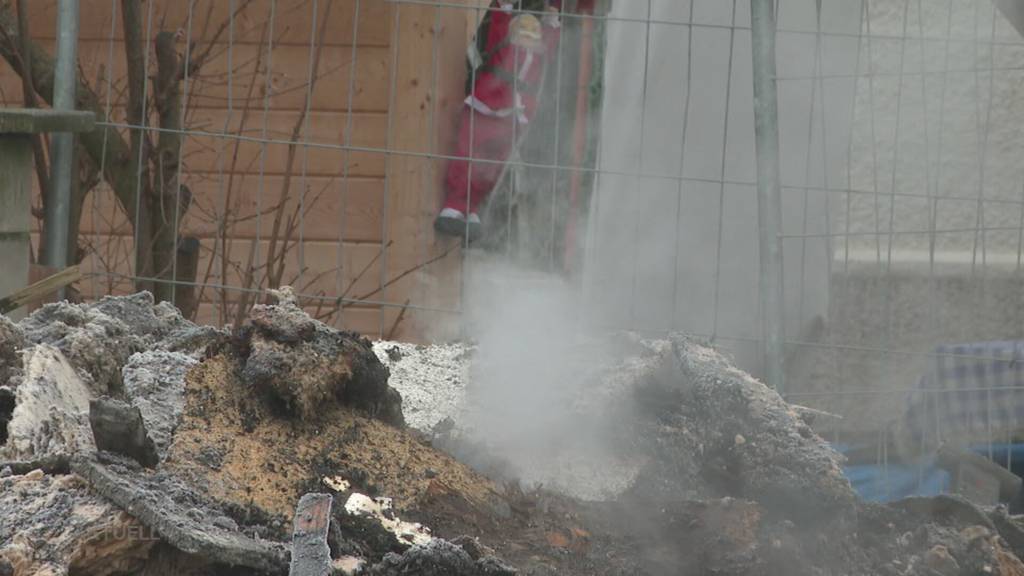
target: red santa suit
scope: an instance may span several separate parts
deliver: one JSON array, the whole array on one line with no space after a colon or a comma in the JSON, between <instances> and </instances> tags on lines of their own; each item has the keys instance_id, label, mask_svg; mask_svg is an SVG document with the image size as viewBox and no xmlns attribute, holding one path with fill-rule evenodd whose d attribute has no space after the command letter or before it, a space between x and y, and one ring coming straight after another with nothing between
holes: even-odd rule
<instances>
[{"instance_id":1,"label":"red santa suit","mask_svg":"<svg viewBox=\"0 0 1024 576\"><path fill-rule=\"evenodd\" d=\"M446 196L443 207L456 210L463 214L474 214L496 184L509 157L526 124L532 119L538 106L538 94L547 61L554 58L559 36L557 12L546 16L534 15L534 25L540 20L540 39L533 47L527 48L514 41L517 27L523 24L514 19L532 16L516 10L512 2L494 0L488 10L490 22L485 31L484 51L480 56L471 87L461 114L457 145L454 154L459 158L449 161L445 180ZM556 9L559 2L551 2Z\"/></svg>"}]
</instances>

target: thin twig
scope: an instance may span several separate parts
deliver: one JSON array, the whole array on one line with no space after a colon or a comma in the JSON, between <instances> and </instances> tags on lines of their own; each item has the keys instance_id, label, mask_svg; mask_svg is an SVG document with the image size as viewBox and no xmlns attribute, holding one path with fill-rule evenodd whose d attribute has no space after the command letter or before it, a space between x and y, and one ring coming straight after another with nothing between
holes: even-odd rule
<instances>
[{"instance_id":1,"label":"thin twig","mask_svg":"<svg viewBox=\"0 0 1024 576\"><path fill-rule=\"evenodd\" d=\"M459 243L452 243L444 252L415 266L404 271L382 285L367 293L353 298L356 300L366 300L394 284L400 281L407 276L448 256L455 248L459 246Z\"/></svg>"},{"instance_id":2,"label":"thin twig","mask_svg":"<svg viewBox=\"0 0 1024 576\"><path fill-rule=\"evenodd\" d=\"M385 339L388 340L393 340L396 332L405 315L409 305L412 299L406 299L396 318Z\"/></svg>"},{"instance_id":3,"label":"thin twig","mask_svg":"<svg viewBox=\"0 0 1024 576\"><path fill-rule=\"evenodd\" d=\"M277 253L280 229L287 197L291 182L292 170L297 148L297 142L310 110L311 98L307 98L306 104L296 121L292 132L291 143L288 148L288 154L280 192L280 203L273 222L267 258L269 276L267 280L268 287L275 288L279 287L287 252L287 244L293 230L289 225L287 229L287 234L282 243L280 254ZM319 67L325 35L332 5L331 0L327 0L324 16L318 34L318 40L314 50L310 76L307 88L307 94L312 94L315 89L317 79L316 74ZM280 261L275 271L275 262L278 257Z\"/></svg>"},{"instance_id":4,"label":"thin twig","mask_svg":"<svg viewBox=\"0 0 1024 576\"><path fill-rule=\"evenodd\" d=\"M227 192L224 202L224 216L218 224L218 234L220 242L221 264L221 278L222 282L226 281L227 267L230 251L227 236L227 224L234 184L235 175L240 152L241 142L236 140L226 188ZM202 297L211 276L213 264L216 260L216 246L214 252L209 261L204 276L203 285L197 297L197 302L202 302ZM248 92L250 98L254 90L258 76L260 59L257 63L251 76ZM221 319L227 319L227 289L221 289ZM247 101L242 110L242 114L239 125L239 134L243 130L249 114L251 107ZM266 34L266 21L263 32L260 36L261 42L257 50L258 55L262 58Z\"/></svg>"},{"instance_id":5,"label":"thin twig","mask_svg":"<svg viewBox=\"0 0 1024 576\"><path fill-rule=\"evenodd\" d=\"M24 106L28 108L37 108L36 94L32 77L30 49L31 43L29 35L27 0L17 0L17 21L19 36L19 47L18 58L20 59L22 71L21 77L22 81ZM31 137L35 166L40 190L44 198L49 187L48 172L44 150L42 136L34 133ZM45 234L39 237L44 238Z\"/></svg>"},{"instance_id":6,"label":"thin twig","mask_svg":"<svg viewBox=\"0 0 1024 576\"><path fill-rule=\"evenodd\" d=\"M389 249L393 245L394 241L390 239L387 244L380 249L374 256L352 280L348 286L339 297L339 300L345 299L354 287L365 275L369 270L382 256L385 250Z\"/></svg>"},{"instance_id":7,"label":"thin twig","mask_svg":"<svg viewBox=\"0 0 1024 576\"><path fill-rule=\"evenodd\" d=\"M219 39L227 29L231 21L247 9L254 0L246 0L226 19L222 23L211 39L207 43L207 48L196 56L189 64L190 68L190 75L192 71L198 71L211 55ZM263 26L267 25L264 21ZM213 6L211 2L211 11Z\"/></svg>"}]
</instances>

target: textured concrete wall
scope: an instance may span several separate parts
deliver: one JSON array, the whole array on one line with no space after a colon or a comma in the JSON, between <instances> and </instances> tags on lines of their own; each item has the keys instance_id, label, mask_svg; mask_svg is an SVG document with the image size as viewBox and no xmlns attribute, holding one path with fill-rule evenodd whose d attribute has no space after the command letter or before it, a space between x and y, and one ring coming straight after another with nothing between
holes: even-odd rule
<instances>
[{"instance_id":1,"label":"textured concrete wall","mask_svg":"<svg viewBox=\"0 0 1024 576\"><path fill-rule=\"evenodd\" d=\"M909 390L913 390L934 361L929 355L939 343L960 343L1024 338L1024 276L1012 272L971 275L969 265L941 266L933 275L911 266L897 268L889 273L870 266L857 266L848 274L838 274L833 277L829 318L818 331L805 335L820 346L793 346L789 371L793 401L844 415L842 422L824 421L826 430L835 425L846 432L872 430L898 421L905 411Z\"/></svg>"},{"instance_id":2,"label":"textured concrete wall","mask_svg":"<svg viewBox=\"0 0 1024 576\"><path fill-rule=\"evenodd\" d=\"M645 2L615 2L609 23L598 184L591 220L585 287L595 315L610 326L647 330L673 329L718 337L717 344L730 352L741 367L756 374L760 371L756 339L759 335L757 199L756 195L749 1L694 0L692 29L689 1L653 0L648 27ZM845 187L845 164L860 21L860 1L829 0L822 4L820 62L814 1L784 0L779 8L778 62L779 82L779 111L784 231L793 236L784 240L787 332L798 333L811 318L827 313L830 244L826 237L830 197L820 187ZM817 65L835 75L820 82L810 80Z\"/></svg>"},{"instance_id":3,"label":"textured concrete wall","mask_svg":"<svg viewBox=\"0 0 1024 576\"><path fill-rule=\"evenodd\" d=\"M794 391L830 392L830 396L801 396L796 400L846 414L842 429L865 429L898 420L906 404L905 390L915 386L929 364L926 355L939 344L1021 338L1024 334L1024 278L1020 273L1021 225L1024 221L1022 152L1024 121L1024 41L1008 19L988 0L931 0L919 2L872 0L858 48L858 77L851 119L848 184L853 193L833 193L831 230L850 236L836 238L829 308L820 331L804 334L805 339L834 348L792 347L790 373Z\"/></svg>"},{"instance_id":4,"label":"textured concrete wall","mask_svg":"<svg viewBox=\"0 0 1024 576\"><path fill-rule=\"evenodd\" d=\"M886 349L927 351L941 342L1012 337L1017 333L1006 317L1016 286L1021 241L1024 125L1024 39L990 0L824 0L818 24L814 1L780 0L777 49L783 209L787 340L835 346L826 356L817 347L790 346L794 389L892 389L913 384L921 372L915 356L887 354ZM610 21L605 104L597 200L592 222L587 286L605 321L614 326L653 330L676 329L715 336L744 369L759 373L756 341L759 334L757 218L753 132L748 2L693 0L693 56L688 56L690 2L663 0L651 3L652 25L639 21ZM612 17L644 18L632 4L619 2ZM892 414L892 392L875 401L878 414ZM931 286L932 299L924 299L923 286Z\"/></svg>"},{"instance_id":5,"label":"textured concrete wall","mask_svg":"<svg viewBox=\"0 0 1024 576\"><path fill-rule=\"evenodd\" d=\"M1024 48L1020 34L990 0L931 0L925 1L877 0L870 3L870 12L859 47L859 78L857 84L850 145L849 186L858 192L835 203L833 229L858 234L848 239L854 260L887 259L891 247L896 253L894 260L927 260L931 242L949 258L1015 255L1019 248L1022 211L1022 121L1024 117L1024 71L1020 66ZM845 239L836 247L844 258L847 244ZM919 233L930 229L933 218L936 234Z\"/></svg>"}]
</instances>

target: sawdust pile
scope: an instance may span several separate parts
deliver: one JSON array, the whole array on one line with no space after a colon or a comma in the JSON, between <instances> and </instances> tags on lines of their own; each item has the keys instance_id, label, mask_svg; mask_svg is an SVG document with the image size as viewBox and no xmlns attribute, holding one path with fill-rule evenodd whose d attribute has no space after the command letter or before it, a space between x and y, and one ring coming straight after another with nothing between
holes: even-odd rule
<instances>
[{"instance_id":1,"label":"sawdust pile","mask_svg":"<svg viewBox=\"0 0 1024 576\"><path fill-rule=\"evenodd\" d=\"M325 481L336 477L361 484L361 490L391 497L400 509L414 508L427 492L453 491L483 506L496 495L496 486L445 454L434 450L410 434L396 432L394 427L368 417L343 404L325 404L320 412L304 420L273 417L273 404L251 394L230 358L221 355L205 362L189 375L185 408L166 466L208 488L214 497L241 505L251 504L288 522L299 496L306 492L328 490Z\"/></svg>"},{"instance_id":2,"label":"sawdust pile","mask_svg":"<svg viewBox=\"0 0 1024 576\"><path fill-rule=\"evenodd\" d=\"M608 449L598 454L578 451L572 439L561 439L535 459L531 477L502 464L503 455L459 421L440 427L438 414L457 418L473 399L472 382L461 387L467 355L457 347L373 346L355 334L338 332L308 317L284 289L274 304L257 305L247 326L235 332L193 326L168 305L154 305L149 294L107 299L92 305L50 304L18 324L0 320L0 574L310 574L581 575L960 575L973 574L1024 575L1024 522L1001 509L983 509L953 497L909 500L886 506L860 502L841 473L839 456L814 433L804 416L705 344L683 337L657 341L612 337L619 356L578 371L587 383L565 408L602 425ZM446 373L443 400L428 402L432 379ZM320 505L318 514L295 514L300 499ZM292 554L292 540L314 546L318 553ZM399 391L389 385L389 366L401 373ZM326 563L310 573L311 561Z\"/></svg>"}]
</instances>

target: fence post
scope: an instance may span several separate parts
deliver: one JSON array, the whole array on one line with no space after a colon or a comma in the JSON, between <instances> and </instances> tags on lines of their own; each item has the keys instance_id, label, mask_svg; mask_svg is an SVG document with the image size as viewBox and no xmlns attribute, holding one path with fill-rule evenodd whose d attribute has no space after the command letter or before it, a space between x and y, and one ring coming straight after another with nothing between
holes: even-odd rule
<instances>
[{"instance_id":1,"label":"fence post","mask_svg":"<svg viewBox=\"0 0 1024 576\"><path fill-rule=\"evenodd\" d=\"M782 393L784 388L783 348L784 344L783 275L781 228L781 204L775 48L775 30L773 0L751 0L753 83L757 164L758 219L759 227L761 334L762 358L766 383Z\"/></svg>"},{"instance_id":2,"label":"fence post","mask_svg":"<svg viewBox=\"0 0 1024 576\"><path fill-rule=\"evenodd\" d=\"M26 285L29 281L32 144L29 134L54 131L77 132L92 130L94 123L93 112L65 112L43 109L0 109L0 298L7 296Z\"/></svg>"},{"instance_id":3,"label":"fence post","mask_svg":"<svg viewBox=\"0 0 1024 576\"><path fill-rule=\"evenodd\" d=\"M54 133L51 142L51 190L43 192L47 194L45 221L47 265L60 270L68 264L68 238L74 153L74 135L69 132ZM79 0L59 0L57 26L57 55L54 76L53 110L68 111L75 109L78 29L79 21Z\"/></svg>"}]
</instances>

